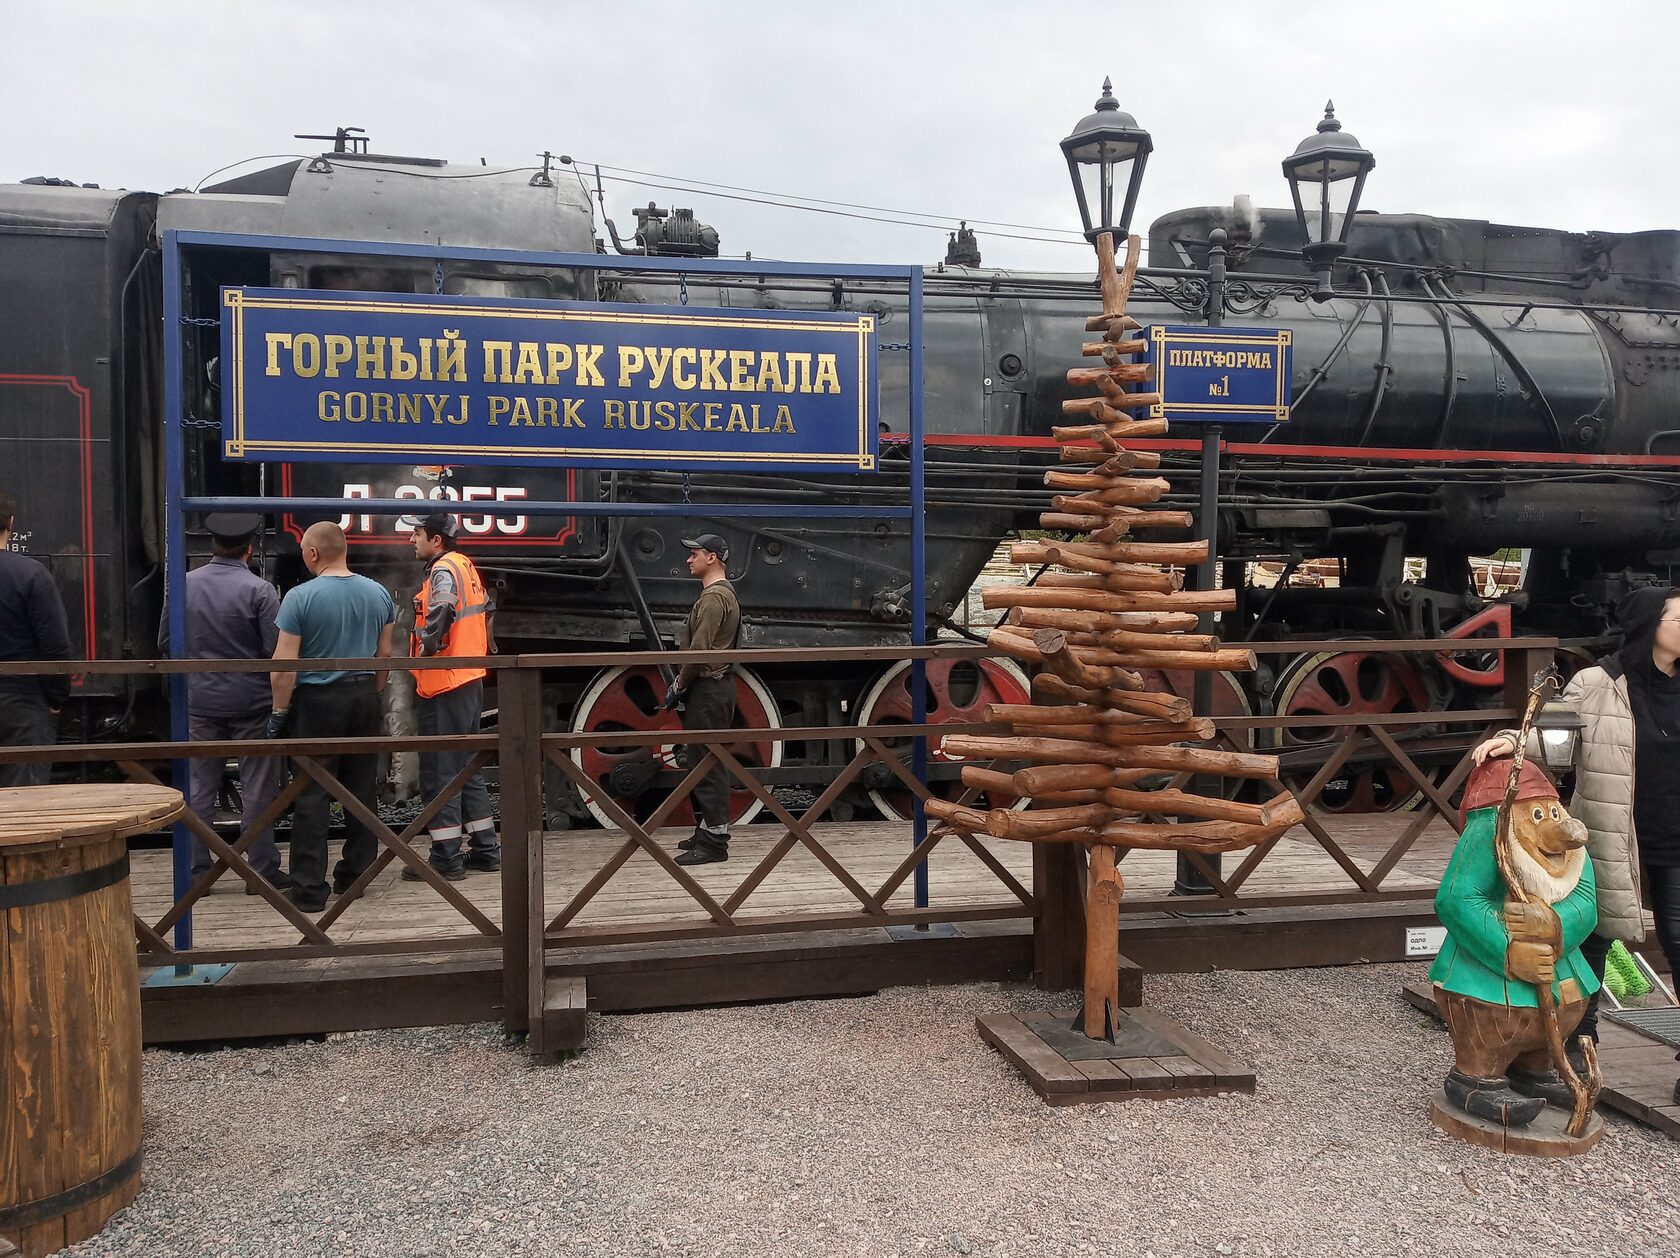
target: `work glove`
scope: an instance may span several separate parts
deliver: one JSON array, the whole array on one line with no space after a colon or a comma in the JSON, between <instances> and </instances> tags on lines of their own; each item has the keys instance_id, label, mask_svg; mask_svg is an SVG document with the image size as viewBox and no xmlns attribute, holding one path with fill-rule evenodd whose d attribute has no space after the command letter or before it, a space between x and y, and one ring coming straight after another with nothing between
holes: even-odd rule
<instances>
[{"instance_id":1,"label":"work glove","mask_svg":"<svg viewBox=\"0 0 1680 1258\"><path fill-rule=\"evenodd\" d=\"M678 708L682 702L683 694L674 683L669 683L666 690L662 709L669 711Z\"/></svg>"},{"instance_id":2,"label":"work glove","mask_svg":"<svg viewBox=\"0 0 1680 1258\"><path fill-rule=\"evenodd\" d=\"M272 710L265 729L265 737L269 739L276 739L284 737L289 720L289 710Z\"/></svg>"}]
</instances>

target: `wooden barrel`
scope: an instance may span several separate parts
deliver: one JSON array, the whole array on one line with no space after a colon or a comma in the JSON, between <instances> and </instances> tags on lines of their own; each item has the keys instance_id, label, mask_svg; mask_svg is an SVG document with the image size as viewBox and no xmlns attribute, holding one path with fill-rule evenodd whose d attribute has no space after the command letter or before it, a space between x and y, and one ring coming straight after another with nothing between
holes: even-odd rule
<instances>
[{"instance_id":1,"label":"wooden barrel","mask_svg":"<svg viewBox=\"0 0 1680 1258\"><path fill-rule=\"evenodd\" d=\"M181 812L181 794L163 787L84 785L0 789L0 1254L10 1241L27 1258L46 1255L98 1233L112 1213L133 1201L140 1184L141 1142L139 986L129 884L126 835L155 828Z\"/></svg>"}]
</instances>

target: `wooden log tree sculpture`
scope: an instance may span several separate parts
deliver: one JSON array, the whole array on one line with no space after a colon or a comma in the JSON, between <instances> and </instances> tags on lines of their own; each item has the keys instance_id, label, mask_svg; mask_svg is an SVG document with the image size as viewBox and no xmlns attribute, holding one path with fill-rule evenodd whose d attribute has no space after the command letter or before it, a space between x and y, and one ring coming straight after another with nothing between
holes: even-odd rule
<instances>
[{"instance_id":1,"label":"wooden log tree sculpture","mask_svg":"<svg viewBox=\"0 0 1680 1258\"><path fill-rule=\"evenodd\" d=\"M1011 548L1015 562L1052 565L1070 571L1046 574L1035 584L986 590L984 606L1009 610L1006 621L987 636L990 647L1041 669L1032 682L1033 704L992 704L986 719L1013 727L1012 737L946 737L945 751L971 759L1027 761L1031 766L1009 775L972 765L962 769L965 786L1002 789L1032 801L1028 811L979 811L932 799L926 807L942 824L972 834L1030 842L1083 844L1087 853L1083 1034L1092 1039L1112 1039L1118 1015L1118 909L1123 888L1115 849L1149 848L1214 854L1250 847L1277 836L1302 820L1299 804L1286 792L1265 803L1242 803L1156 785L1176 772L1274 781L1277 757L1184 746L1213 738L1214 726L1177 695L1148 691L1140 670L1253 670L1254 655L1196 631L1198 613L1235 609L1235 591L1186 592L1181 571L1208 558L1208 541L1153 542L1151 531L1189 527L1190 513L1154 508L1168 490L1167 480L1146 474L1160 466L1158 453L1125 448L1124 438L1163 435L1167 420L1133 417L1161 400L1150 390L1154 365L1132 361L1146 346L1126 308L1140 253L1139 237L1130 236L1123 270L1116 267L1112 235L1097 237L1103 312L1085 325L1102 338L1084 346L1083 355L1102 364L1071 369L1069 384L1098 389L1099 396L1063 402L1064 412L1086 422L1054 429L1063 468L1046 472L1046 485L1059 492L1040 522L1046 530L1085 534L1085 541L1020 543Z\"/></svg>"}]
</instances>

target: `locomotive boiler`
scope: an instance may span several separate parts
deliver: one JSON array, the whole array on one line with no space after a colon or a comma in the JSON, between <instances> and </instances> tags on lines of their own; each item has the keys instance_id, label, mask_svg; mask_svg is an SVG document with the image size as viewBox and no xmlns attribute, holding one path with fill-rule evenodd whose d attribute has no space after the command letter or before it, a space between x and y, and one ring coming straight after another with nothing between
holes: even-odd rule
<instances>
[{"instance_id":1,"label":"locomotive boiler","mask_svg":"<svg viewBox=\"0 0 1680 1258\"><path fill-rule=\"evenodd\" d=\"M257 250L195 251L184 282L189 486L191 493L460 500L468 547L496 589L504 650L561 650L670 641L693 595L678 539L700 526L729 538L746 646L901 643L908 622L909 539L902 521L720 519L708 502L902 502L907 483L905 356L881 354L882 473L870 479L365 465L230 465L219 458L215 315L223 284L656 303L874 311L885 343L906 340L904 294L864 283L635 276L602 250L582 183L544 174L340 152L273 167L201 192L154 196L58 186L0 187L0 449L29 550L53 566L89 655L151 655L161 595L159 231L173 229L596 254L598 265L567 268ZM1680 234L1582 235L1411 215L1360 214L1332 301L1310 302L1292 213L1196 208L1157 221L1133 307L1146 322L1199 322L1206 315L1205 240L1216 225L1233 238L1224 322L1290 328L1294 337L1294 403L1288 423L1227 433L1218 534L1225 582L1241 590L1223 638L1432 637L1466 639L1463 653L1405 662L1348 650L1286 658L1217 696L1222 711L1342 714L1473 705L1495 687L1472 639L1518 629L1592 642L1625 588L1671 578L1680 538L1680 420L1675 419ZM948 627L998 541L1045 509L1042 473L1095 292L1090 276L1014 273L952 262L926 271L924 320L929 632ZM804 668L742 673L742 720L770 726L909 720L908 670L868 673ZM648 669L556 678L548 694L550 726L575 729L658 728L660 685ZM1023 698L1022 678L1006 663L930 665L930 720L972 719L985 702ZM406 595L420 579L392 519L347 513L354 563ZM663 783L661 757L630 747L593 752L586 767L607 791L646 810ZM155 720L155 695L88 678L77 711L88 737ZM841 748L785 746L768 737L748 753L781 785L820 782ZM618 502L623 516L475 517L471 501L524 499ZM1495 597L1472 585L1469 557L1509 548L1525 554L1522 588ZM295 542L307 520L278 516L263 541L263 563L283 585L301 579ZM1353 773L1330 798L1337 807L1392 807L1407 801L1384 776ZM1174 496L1194 506L1194 433L1158 442ZM901 809L884 780L865 782L849 802ZM637 503L692 503L688 522L635 515ZM554 790L553 821L585 817L588 804ZM704 233L682 230L666 248L704 252Z\"/></svg>"}]
</instances>

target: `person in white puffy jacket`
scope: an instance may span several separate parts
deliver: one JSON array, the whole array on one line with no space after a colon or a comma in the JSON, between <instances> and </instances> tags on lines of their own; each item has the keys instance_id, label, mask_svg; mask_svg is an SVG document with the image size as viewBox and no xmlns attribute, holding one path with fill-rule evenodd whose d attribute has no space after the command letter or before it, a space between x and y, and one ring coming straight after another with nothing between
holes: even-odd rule
<instances>
[{"instance_id":1,"label":"person in white puffy jacket","mask_svg":"<svg viewBox=\"0 0 1680 1258\"><path fill-rule=\"evenodd\" d=\"M1580 949L1600 980L1612 941L1643 942L1642 884L1650 896L1659 943L1672 971L1680 972L1680 666L1680 588L1651 587L1631 592L1618 602L1615 617L1625 636L1619 651L1573 677L1560 698L1577 711L1584 721L1576 757L1576 781L1568 812L1586 825L1597 884L1598 925ZM1517 732L1505 729L1474 748L1474 762L1514 754ZM1599 996L1594 995L1579 1030L1597 1041ZM1538 754L1537 735L1531 735L1528 755ZM1676 1081L1675 1102L1680 1105L1680 1081Z\"/></svg>"}]
</instances>

